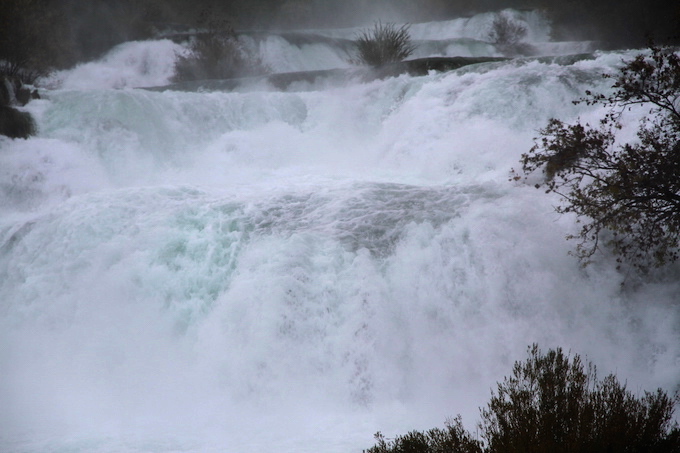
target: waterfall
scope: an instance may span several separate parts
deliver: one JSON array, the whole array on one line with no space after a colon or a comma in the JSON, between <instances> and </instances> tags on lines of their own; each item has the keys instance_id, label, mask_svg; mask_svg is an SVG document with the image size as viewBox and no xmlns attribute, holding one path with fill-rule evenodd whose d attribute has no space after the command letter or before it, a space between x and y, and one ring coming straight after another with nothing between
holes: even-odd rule
<instances>
[{"instance_id":1,"label":"waterfall","mask_svg":"<svg viewBox=\"0 0 680 453\"><path fill-rule=\"evenodd\" d=\"M558 346L589 358L603 375L613 372L633 390L674 389L680 382L680 318L678 278L630 282L611 256L601 254L585 269L569 252L575 245L564 238L580 229L574 218L554 213L559 197L510 180L510 172L550 117L595 122L603 113L598 107L571 104L588 89L608 93L610 81L600 75L614 72L633 53L599 52L572 58L525 58L475 65L419 77L405 75L364 83L348 80L319 88L277 90L264 86L235 91L158 92L133 88L170 83L171 63L180 45L163 40L123 44L101 59L59 74L52 89L26 106L38 122L38 135L28 140L0 139L0 402L0 450L9 452L206 451L358 452L371 446L376 431L392 434L442 425L446 418L460 413L466 426L474 426L492 390L534 341L545 349ZM281 70L321 69L341 65L338 48L352 31L315 30L330 39L297 46L280 34L258 41L265 54L278 44ZM415 39L455 41L472 55L489 45L468 34L462 20L413 25ZM534 41L548 40L536 20Z\"/></svg>"}]
</instances>

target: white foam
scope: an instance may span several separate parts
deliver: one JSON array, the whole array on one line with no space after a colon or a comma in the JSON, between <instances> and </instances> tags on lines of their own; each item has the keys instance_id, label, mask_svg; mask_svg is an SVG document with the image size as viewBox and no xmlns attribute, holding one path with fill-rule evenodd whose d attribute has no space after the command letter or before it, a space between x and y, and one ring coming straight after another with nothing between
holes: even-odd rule
<instances>
[{"instance_id":1,"label":"white foam","mask_svg":"<svg viewBox=\"0 0 680 453\"><path fill-rule=\"evenodd\" d=\"M446 417L461 413L468 428L474 425L491 389L535 341L545 349L558 346L589 356L603 374L614 372L634 390L677 386L679 344L676 278L624 288L613 258L602 254L585 270L568 252L573 245L563 238L579 229L573 218L553 213L558 197L509 180L509 174L548 118L596 120L602 111L569 102L587 89L608 89L600 74L621 64L621 55L604 54L593 60L564 66L515 60L415 78L408 76L306 92L181 93L91 88L73 71L74 89L54 91L33 107L40 131L36 139L0 141L0 370L0 444L2 451L239 451L359 451L372 445L376 430L390 435L442 425Z\"/></svg>"},{"instance_id":2,"label":"white foam","mask_svg":"<svg viewBox=\"0 0 680 453\"><path fill-rule=\"evenodd\" d=\"M157 41L139 41L120 44L99 60L81 64L73 69L58 73L43 82L50 86L58 86L65 89L115 89L167 85L174 74L174 66L178 55L186 52L185 48L167 39Z\"/></svg>"}]
</instances>

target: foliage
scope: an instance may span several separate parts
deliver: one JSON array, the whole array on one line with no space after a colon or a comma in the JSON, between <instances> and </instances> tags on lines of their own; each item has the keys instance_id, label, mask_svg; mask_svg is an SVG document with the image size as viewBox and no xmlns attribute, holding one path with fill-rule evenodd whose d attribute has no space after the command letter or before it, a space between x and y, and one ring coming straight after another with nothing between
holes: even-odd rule
<instances>
[{"instance_id":1,"label":"foliage","mask_svg":"<svg viewBox=\"0 0 680 453\"><path fill-rule=\"evenodd\" d=\"M399 436L392 440L387 440L379 431L375 436L377 444L364 452L367 453L444 453L448 452L467 453L482 453L482 447L480 442L464 429L460 416L446 422L445 429L434 428L426 432L412 431L405 435Z\"/></svg>"},{"instance_id":2,"label":"foliage","mask_svg":"<svg viewBox=\"0 0 680 453\"><path fill-rule=\"evenodd\" d=\"M671 49L652 46L650 55L641 54L625 64L617 76L606 76L614 79L614 93L607 97L589 92L583 102L607 106L609 110L596 128L578 123L569 125L552 118L546 127L539 131L541 138L530 151L522 156L522 170L526 175L543 168L545 181L537 185L562 196L563 204L555 209L560 213L575 213L582 224L581 233L568 237L579 241L576 253L585 263L598 250L601 239L616 252L619 262L628 262L642 271L679 259L680 222L680 57ZM616 131L621 129L621 115L635 105L649 106L649 111L640 124L637 134L638 141L621 145L616 143Z\"/></svg>"},{"instance_id":3,"label":"foliage","mask_svg":"<svg viewBox=\"0 0 680 453\"><path fill-rule=\"evenodd\" d=\"M482 421L478 425L483 443L463 428L459 417L448 423L445 431L436 428L426 432L413 431L389 441L380 433L376 434L377 444L364 453L571 453L575 452L668 453L680 453L680 428L673 421L673 414L679 398L669 396L659 388L656 392L645 392L643 397L636 397L612 375L598 381L595 367L589 363L584 365L580 357L565 355L561 349L550 350L544 355L535 343L529 349L529 359L514 364L512 375L499 384L486 408L481 410Z\"/></svg>"},{"instance_id":4,"label":"foliage","mask_svg":"<svg viewBox=\"0 0 680 453\"><path fill-rule=\"evenodd\" d=\"M246 76L266 72L266 69L259 58L251 54L241 45L235 32L230 23L224 19L201 20L207 24L206 30L194 36L190 42L188 54L179 56L175 69L176 73L175 80L179 81L213 79L221 79ZM203 17L210 17L209 13L205 12Z\"/></svg>"},{"instance_id":5,"label":"foliage","mask_svg":"<svg viewBox=\"0 0 680 453\"><path fill-rule=\"evenodd\" d=\"M357 51L356 63L375 67L379 67L386 64L400 62L409 56L414 52L415 48L411 41L408 24L398 27L392 23L385 23L377 22L372 29L362 31L354 41Z\"/></svg>"},{"instance_id":6,"label":"foliage","mask_svg":"<svg viewBox=\"0 0 680 453\"><path fill-rule=\"evenodd\" d=\"M671 446L670 442L677 438L678 428L671 426L676 399L670 398L661 389L638 398L620 384L614 375L610 375L601 381L597 379L595 367L589 363L585 368L578 354L571 358L559 348L543 355L536 344L529 349L530 357L523 363L515 362L512 375L499 384L486 409L482 410L481 434L487 443L487 452L542 452L565 453L579 451L598 452L602 451L631 452L677 451L680 445Z\"/></svg>"},{"instance_id":7,"label":"foliage","mask_svg":"<svg viewBox=\"0 0 680 453\"><path fill-rule=\"evenodd\" d=\"M520 43L527 35L527 29L525 25L512 19L509 14L503 12L495 14L488 35L489 40L494 43L500 45L515 45Z\"/></svg>"},{"instance_id":8,"label":"foliage","mask_svg":"<svg viewBox=\"0 0 680 453\"><path fill-rule=\"evenodd\" d=\"M496 45L494 46L504 54L510 56L531 54L534 50L532 46L524 41L527 35L527 27L521 22L514 20L508 12L496 13L488 31L487 38Z\"/></svg>"}]
</instances>

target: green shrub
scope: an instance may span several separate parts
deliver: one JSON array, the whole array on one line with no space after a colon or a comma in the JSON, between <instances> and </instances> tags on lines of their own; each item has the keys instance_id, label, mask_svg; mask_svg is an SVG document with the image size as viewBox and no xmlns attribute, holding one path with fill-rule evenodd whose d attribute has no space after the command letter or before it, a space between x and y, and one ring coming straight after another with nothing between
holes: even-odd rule
<instances>
[{"instance_id":1,"label":"green shrub","mask_svg":"<svg viewBox=\"0 0 680 453\"><path fill-rule=\"evenodd\" d=\"M357 50L357 54L354 62L360 64L378 67L391 63L400 62L409 56L414 52L415 48L411 41L408 24L398 27L392 23L383 24L378 21L372 29L361 32L354 42Z\"/></svg>"},{"instance_id":2,"label":"green shrub","mask_svg":"<svg viewBox=\"0 0 680 453\"><path fill-rule=\"evenodd\" d=\"M674 410L679 400L678 396L670 397L663 391L647 392L641 397L634 395L611 374L602 380L597 380L596 369L591 363L584 365L579 355L567 356L559 347L544 354L535 344L529 348L529 358L522 362L516 362L511 375L499 383L486 408L481 409L481 421L478 426L482 442L464 429L459 417L448 423L445 431L437 428L424 432L414 431L389 441L380 433L376 434L377 444L364 453L602 453L680 453L680 428L673 421Z\"/></svg>"},{"instance_id":3,"label":"green shrub","mask_svg":"<svg viewBox=\"0 0 680 453\"><path fill-rule=\"evenodd\" d=\"M496 13L487 34L488 39L495 44L496 48L506 55L531 54L533 50L533 46L523 42L527 35L527 29L524 24L515 20L506 12Z\"/></svg>"}]
</instances>

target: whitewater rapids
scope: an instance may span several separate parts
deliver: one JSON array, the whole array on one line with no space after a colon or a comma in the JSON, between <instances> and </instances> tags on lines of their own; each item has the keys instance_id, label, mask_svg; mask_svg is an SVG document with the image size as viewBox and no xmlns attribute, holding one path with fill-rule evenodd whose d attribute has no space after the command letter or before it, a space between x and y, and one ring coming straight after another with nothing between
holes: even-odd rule
<instances>
[{"instance_id":1,"label":"whitewater rapids","mask_svg":"<svg viewBox=\"0 0 680 453\"><path fill-rule=\"evenodd\" d=\"M549 117L596 122L602 110L570 103L588 89L607 93L609 81L600 74L614 72L629 53L592 53L588 58L520 59L477 65L450 72L323 87L299 86L280 92L265 86L234 92L155 92L133 88L168 83L177 44L166 40L122 45L103 59L58 75L60 85L26 107L37 120L39 135L27 140L0 139L0 446L2 452L358 452L371 446L378 429L388 436L442 425L447 417L461 414L466 427L473 428L494 387L535 341L544 349L560 346L595 362L601 376L613 372L635 392L662 387L671 393L680 383L680 273L677 265L644 281L619 271L612 257L602 253L585 269L568 253L574 245L563 238L579 230L574 218L555 214L556 197L509 177ZM333 50L290 46L289 53L308 51L318 68L334 64ZM478 39L470 49L489 46Z\"/></svg>"}]
</instances>

